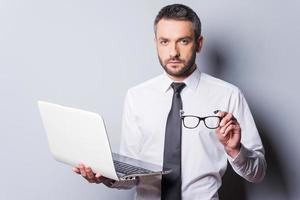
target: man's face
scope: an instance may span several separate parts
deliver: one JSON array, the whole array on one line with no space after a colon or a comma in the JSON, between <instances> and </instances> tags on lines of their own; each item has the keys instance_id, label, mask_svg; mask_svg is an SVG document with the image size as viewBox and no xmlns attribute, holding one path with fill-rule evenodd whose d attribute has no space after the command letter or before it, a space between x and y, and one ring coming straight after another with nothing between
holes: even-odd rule
<instances>
[{"instance_id":1,"label":"man's face","mask_svg":"<svg viewBox=\"0 0 300 200\"><path fill-rule=\"evenodd\" d=\"M181 80L185 78L192 72L195 67L194 65L197 51L198 53L202 46L202 37L198 37L196 41L192 26L192 22L188 21L173 20L167 19L162 19L157 23L156 36L155 41L156 43L158 55L160 63L164 69L172 78L177 80Z\"/></svg>"}]
</instances>

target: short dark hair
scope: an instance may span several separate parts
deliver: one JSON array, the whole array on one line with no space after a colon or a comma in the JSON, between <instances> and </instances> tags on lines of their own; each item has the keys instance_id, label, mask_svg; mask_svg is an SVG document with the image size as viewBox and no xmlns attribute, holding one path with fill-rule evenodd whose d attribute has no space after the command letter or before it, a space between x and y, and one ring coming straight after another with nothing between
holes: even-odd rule
<instances>
[{"instance_id":1,"label":"short dark hair","mask_svg":"<svg viewBox=\"0 0 300 200\"><path fill-rule=\"evenodd\" d=\"M157 23L162 19L184 20L191 21L192 23L195 37L196 41L197 39L201 34L201 22L198 16L192 9L185 5L181 4L171 4L173 5L168 5L162 8L157 15L154 22L154 30L156 35L157 25Z\"/></svg>"}]
</instances>

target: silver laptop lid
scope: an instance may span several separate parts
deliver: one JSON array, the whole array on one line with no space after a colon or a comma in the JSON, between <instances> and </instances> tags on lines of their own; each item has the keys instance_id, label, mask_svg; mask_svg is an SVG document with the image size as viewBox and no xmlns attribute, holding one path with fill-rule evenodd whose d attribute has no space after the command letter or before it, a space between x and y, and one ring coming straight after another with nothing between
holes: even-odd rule
<instances>
[{"instance_id":1,"label":"silver laptop lid","mask_svg":"<svg viewBox=\"0 0 300 200\"><path fill-rule=\"evenodd\" d=\"M82 162L90 166L94 172L98 172L104 176L115 180L119 180L114 167L111 150L104 123L103 119L99 114L68 107L55 104L43 101L38 101L38 104L42 119L47 135L50 149L54 158L58 161L74 166L75 166Z\"/></svg>"}]
</instances>

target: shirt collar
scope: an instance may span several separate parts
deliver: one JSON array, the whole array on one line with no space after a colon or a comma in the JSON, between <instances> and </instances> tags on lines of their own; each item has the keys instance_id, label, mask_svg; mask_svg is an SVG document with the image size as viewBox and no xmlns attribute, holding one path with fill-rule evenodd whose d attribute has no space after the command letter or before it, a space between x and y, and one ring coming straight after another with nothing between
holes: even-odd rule
<instances>
[{"instance_id":1,"label":"shirt collar","mask_svg":"<svg viewBox=\"0 0 300 200\"><path fill-rule=\"evenodd\" d=\"M201 72L199 71L198 66L190 76L189 76L184 80L183 81L186 85L186 87L192 89L194 92L197 89L200 79ZM175 81L168 76L166 72L164 72L163 77L162 85L162 89L165 93L166 92L171 88L170 85Z\"/></svg>"}]
</instances>

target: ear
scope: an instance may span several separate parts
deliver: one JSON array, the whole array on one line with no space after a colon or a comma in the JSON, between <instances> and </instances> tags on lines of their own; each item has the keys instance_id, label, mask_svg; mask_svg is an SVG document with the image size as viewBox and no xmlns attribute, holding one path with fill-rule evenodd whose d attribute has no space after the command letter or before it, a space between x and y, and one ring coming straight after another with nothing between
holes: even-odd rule
<instances>
[{"instance_id":1,"label":"ear","mask_svg":"<svg viewBox=\"0 0 300 200\"><path fill-rule=\"evenodd\" d=\"M201 51L203 44L203 40L204 40L202 35L200 35L197 40L196 43L197 41L197 47L196 51L199 52Z\"/></svg>"}]
</instances>

